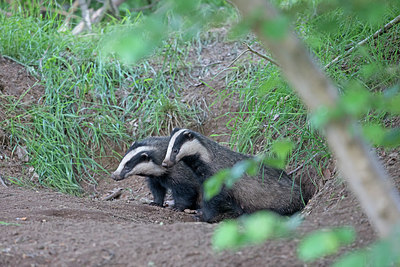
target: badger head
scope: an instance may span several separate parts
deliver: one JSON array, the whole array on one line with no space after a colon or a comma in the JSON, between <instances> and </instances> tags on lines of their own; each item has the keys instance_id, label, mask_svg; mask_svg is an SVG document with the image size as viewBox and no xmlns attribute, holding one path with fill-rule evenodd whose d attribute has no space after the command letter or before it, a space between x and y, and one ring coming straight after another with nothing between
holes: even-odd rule
<instances>
[{"instance_id":1,"label":"badger head","mask_svg":"<svg viewBox=\"0 0 400 267\"><path fill-rule=\"evenodd\" d=\"M135 175L147 177L152 176L160 176L167 172L165 168L161 166L161 162L157 162L157 148L153 146L142 146L138 143L134 143L129 149L128 151L121 161L117 169L112 173L111 178L115 180L122 180L130 176Z\"/></svg>"},{"instance_id":2,"label":"badger head","mask_svg":"<svg viewBox=\"0 0 400 267\"><path fill-rule=\"evenodd\" d=\"M168 146L165 158L162 163L162 166L167 167L171 167L181 160L185 158L185 157L196 156L201 160L208 162L210 161L210 155L207 149L201 141L201 135L193 131L187 129L183 129L175 128L171 134L170 140Z\"/></svg>"}]
</instances>

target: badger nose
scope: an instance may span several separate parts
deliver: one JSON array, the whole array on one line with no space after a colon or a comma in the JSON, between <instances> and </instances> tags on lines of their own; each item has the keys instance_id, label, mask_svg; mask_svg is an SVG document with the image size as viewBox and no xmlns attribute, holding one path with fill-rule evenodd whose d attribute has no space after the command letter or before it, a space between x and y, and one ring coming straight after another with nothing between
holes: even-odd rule
<instances>
[{"instance_id":1,"label":"badger nose","mask_svg":"<svg viewBox=\"0 0 400 267\"><path fill-rule=\"evenodd\" d=\"M174 164L169 160L165 159L162 163L162 166L165 167L170 167Z\"/></svg>"},{"instance_id":2,"label":"badger nose","mask_svg":"<svg viewBox=\"0 0 400 267\"><path fill-rule=\"evenodd\" d=\"M114 180L118 180L119 179L119 175L117 175L114 171L111 175L111 178Z\"/></svg>"}]
</instances>

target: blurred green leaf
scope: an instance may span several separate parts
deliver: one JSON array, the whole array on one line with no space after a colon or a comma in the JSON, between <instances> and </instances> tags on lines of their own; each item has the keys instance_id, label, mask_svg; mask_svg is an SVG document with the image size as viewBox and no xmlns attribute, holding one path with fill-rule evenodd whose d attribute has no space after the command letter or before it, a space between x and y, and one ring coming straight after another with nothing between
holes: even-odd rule
<instances>
[{"instance_id":1,"label":"blurred green leaf","mask_svg":"<svg viewBox=\"0 0 400 267\"><path fill-rule=\"evenodd\" d=\"M377 145L381 144L384 138L385 134L385 129L381 126L377 124L369 124L363 126L363 133L366 138L371 142L376 145Z\"/></svg>"},{"instance_id":2,"label":"blurred green leaf","mask_svg":"<svg viewBox=\"0 0 400 267\"><path fill-rule=\"evenodd\" d=\"M324 16L322 16L317 25L317 28L322 32L333 33L337 33L337 29L339 28L340 23L337 18L338 17L334 17L328 16L330 17Z\"/></svg>"},{"instance_id":3,"label":"blurred green leaf","mask_svg":"<svg viewBox=\"0 0 400 267\"><path fill-rule=\"evenodd\" d=\"M356 251L358 252L351 253L346 255L339 260L335 263L334 263L333 267L363 267L367 265L367 255L366 251Z\"/></svg>"},{"instance_id":4,"label":"blurred green leaf","mask_svg":"<svg viewBox=\"0 0 400 267\"><path fill-rule=\"evenodd\" d=\"M284 226L283 222L281 217L271 212L261 211L244 218L243 219L245 238L246 242L253 243L261 243L267 239L277 235L282 231L277 231Z\"/></svg>"},{"instance_id":5,"label":"blurred green leaf","mask_svg":"<svg viewBox=\"0 0 400 267\"><path fill-rule=\"evenodd\" d=\"M369 110L371 106L370 102L371 96L369 92L361 85L358 82L354 81L350 83L349 88L344 95L340 98L340 108L344 108L345 112L353 115L358 117L364 114Z\"/></svg>"},{"instance_id":6,"label":"blurred green leaf","mask_svg":"<svg viewBox=\"0 0 400 267\"><path fill-rule=\"evenodd\" d=\"M285 159L287 158L290 153L291 153L295 146L294 145L290 140L280 140L282 141L278 141L272 144L271 150L279 157L277 158Z\"/></svg>"},{"instance_id":7,"label":"blurred green leaf","mask_svg":"<svg viewBox=\"0 0 400 267\"><path fill-rule=\"evenodd\" d=\"M324 127L331 117L331 112L328 107L322 106L316 111L312 113L310 118L310 122L312 126L318 129L320 129Z\"/></svg>"},{"instance_id":8,"label":"blurred green leaf","mask_svg":"<svg viewBox=\"0 0 400 267\"><path fill-rule=\"evenodd\" d=\"M231 28L230 29L228 36L229 39L234 40L244 38L251 30L251 24L246 21L240 21L240 22L236 24Z\"/></svg>"},{"instance_id":9,"label":"blurred green leaf","mask_svg":"<svg viewBox=\"0 0 400 267\"><path fill-rule=\"evenodd\" d=\"M237 221L229 220L230 221L225 221L220 224L216 229L214 232L212 239L212 246L214 250L221 250L226 249L233 248L237 246L240 240L240 236L238 223Z\"/></svg>"},{"instance_id":10,"label":"blurred green leaf","mask_svg":"<svg viewBox=\"0 0 400 267\"><path fill-rule=\"evenodd\" d=\"M386 109L394 115L400 115L400 94L398 94L387 101L387 104Z\"/></svg>"},{"instance_id":11,"label":"blurred green leaf","mask_svg":"<svg viewBox=\"0 0 400 267\"><path fill-rule=\"evenodd\" d=\"M351 1L345 0L339 0L339 2L342 7L344 11L350 15L355 15L364 21L369 23L373 25L377 25L382 23L382 19L385 14L386 5L385 1L365 0L355 0Z\"/></svg>"},{"instance_id":12,"label":"blurred green leaf","mask_svg":"<svg viewBox=\"0 0 400 267\"><path fill-rule=\"evenodd\" d=\"M280 216L276 213L263 210L265 211L259 211L252 214L241 217L238 221L227 221L220 224L214 233L213 238L213 248L217 250L237 248L242 246L254 244L259 244L271 238L276 238L286 236L292 232L295 228L299 226L302 221L299 216L294 216L290 218Z\"/></svg>"},{"instance_id":13,"label":"blurred green leaf","mask_svg":"<svg viewBox=\"0 0 400 267\"><path fill-rule=\"evenodd\" d=\"M276 157L266 157L263 162L267 165L276 168L283 168L285 165L285 159Z\"/></svg>"},{"instance_id":14,"label":"blurred green leaf","mask_svg":"<svg viewBox=\"0 0 400 267\"><path fill-rule=\"evenodd\" d=\"M378 124L372 124L372 123L363 126L363 133L366 138L372 143L377 146L392 147L396 147L400 146L400 128L388 129L387 129L382 126Z\"/></svg>"},{"instance_id":15,"label":"blurred green leaf","mask_svg":"<svg viewBox=\"0 0 400 267\"><path fill-rule=\"evenodd\" d=\"M220 171L211 177L207 179L204 183L204 197L205 197L207 201L219 193L224 183L224 182L230 174L230 170L229 169L225 169Z\"/></svg>"},{"instance_id":16,"label":"blurred green leaf","mask_svg":"<svg viewBox=\"0 0 400 267\"><path fill-rule=\"evenodd\" d=\"M379 63L376 62L368 64L362 66L360 70L360 73L365 77L363 78L368 78L373 76L378 75L384 70L384 66L383 66Z\"/></svg>"},{"instance_id":17,"label":"blurred green leaf","mask_svg":"<svg viewBox=\"0 0 400 267\"><path fill-rule=\"evenodd\" d=\"M276 39L277 40L282 39L287 36L287 35L289 31L289 19L283 16L280 16L273 20L265 21L262 24L261 29L264 35L272 39Z\"/></svg>"},{"instance_id":18,"label":"blurred green leaf","mask_svg":"<svg viewBox=\"0 0 400 267\"><path fill-rule=\"evenodd\" d=\"M355 239L355 233L354 229L346 227L337 228L328 230L319 230L315 231L303 238L300 243L298 249L298 254L299 258L305 261L311 261L324 256L336 253L341 246L346 245L352 243Z\"/></svg>"}]
</instances>

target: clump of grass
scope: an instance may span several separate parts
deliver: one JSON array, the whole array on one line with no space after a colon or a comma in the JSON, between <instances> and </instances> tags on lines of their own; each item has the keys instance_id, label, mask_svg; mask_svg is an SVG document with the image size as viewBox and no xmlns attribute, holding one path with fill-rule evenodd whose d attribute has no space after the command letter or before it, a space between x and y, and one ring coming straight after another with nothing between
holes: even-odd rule
<instances>
[{"instance_id":1,"label":"clump of grass","mask_svg":"<svg viewBox=\"0 0 400 267\"><path fill-rule=\"evenodd\" d=\"M33 167L39 183L63 192L74 194L82 194L81 183L94 184L100 175L107 174L107 166L103 166L104 158L112 157L119 161L118 153L111 152L118 146L122 150L135 139L151 135L168 135L172 127L200 124L204 118L204 110L195 103L189 105L181 102L174 81L185 52L177 53L178 45L170 46L166 42L166 48L161 54L161 63L155 71L152 65L145 61L135 66L125 65L116 60L103 57L99 46L101 34L83 38L57 32L58 22L54 17L43 18L16 12L11 18L0 15L0 53L14 58L32 69L45 89L45 94L25 110L5 101L0 103L2 109L8 114L16 114L5 119L2 124L11 138L11 146L23 145L27 147L30 160L27 164ZM32 185L29 179L25 181L19 177L11 177L12 181L17 184ZM140 128L135 126L140 119ZM124 22L131 23L129 18Z\"/></svg>"}]
</instances>

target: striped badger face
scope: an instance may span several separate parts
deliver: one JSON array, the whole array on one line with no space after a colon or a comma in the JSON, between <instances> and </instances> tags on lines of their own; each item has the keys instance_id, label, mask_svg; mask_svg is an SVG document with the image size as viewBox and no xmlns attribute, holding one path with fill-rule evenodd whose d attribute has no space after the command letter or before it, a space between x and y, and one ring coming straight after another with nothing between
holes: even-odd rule
<instances>
[{"instance_id":1,"label":"striped badger face","mask_svg":"<svg viewBox=\"0 0 400 267\"><path fill-rule=\"evenodd\" d=\"M165 168L161 166L161 162L157 163L156 158L157 148L153 146L148 146L135 142L129 149L125 156L124 156L115 172L112 173L111 178L115 180L122 180L130 176L135 175L147 177L150 176L160 176L167 172Z\"/></svg>"},{"instance_id":2,"label":"striped badger face","mask_svg":"<svg viewBox=\"0 0 400 267\"><path fill-rule=\"evenodd\" d=\"M183 129L175 128L171 134L170 140L168 146L166 155L164 161L162 162L162 166L167 167L171 167L181 160L187 157L194 156L198 156L200 160L209 161L209 154L207 150L204 146L199 140L199 137L197 133L187 129Z\"/></svg>"}]
</instances>

